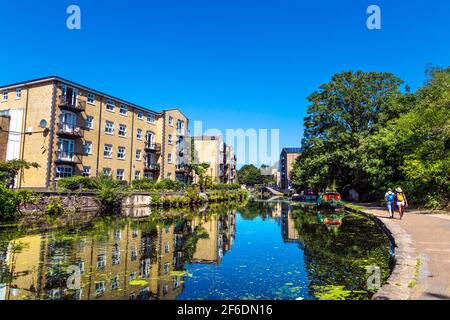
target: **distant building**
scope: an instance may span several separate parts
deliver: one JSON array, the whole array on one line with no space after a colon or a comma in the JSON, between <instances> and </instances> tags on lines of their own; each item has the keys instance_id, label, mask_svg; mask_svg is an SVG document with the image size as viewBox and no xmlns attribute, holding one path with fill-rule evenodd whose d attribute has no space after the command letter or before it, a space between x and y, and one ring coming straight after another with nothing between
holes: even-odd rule
<instances>
[{"instance_id":1,"label":"distant building","mask_svg":"<svg viewBox=\"0 0 450 320\"><path fill-rule=\"evenodd\" d=\"M193 138L194 150L193 159L194 163L206 163L210 165L206 173L207 176L211 177L212 182L217 183L236 183L236 157L232 147L224 143L222 136L197 136ZM198 177L194 177L194 182L197 182Z\"/></svg>"},{"instance_id":2,"label":"distant building","mask_svg":"<svg viewBox=\"0 0 450 320\"><path fill-rule=\"evenodd\" d=\"M290 176L295 160L301 153L301 148L283 148L280 157L279 163L280 179L280 185L281 190L287 191L291 186L291 181Z\"/></svg>"}]
</instances>

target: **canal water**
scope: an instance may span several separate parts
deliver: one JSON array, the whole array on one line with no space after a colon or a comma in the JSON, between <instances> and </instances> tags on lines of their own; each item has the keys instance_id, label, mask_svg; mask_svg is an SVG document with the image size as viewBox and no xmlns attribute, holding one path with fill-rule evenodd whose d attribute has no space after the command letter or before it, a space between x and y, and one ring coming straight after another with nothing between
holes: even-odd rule
<instances>
[{"instance_id":1,"label":"canal water","mask_svg":"<svg viewBox=\"0 0 450 320\"><path fill-rule=\"evenodd\" d=\"M128 209L121 218L100 218L87 226L26 235L21 229L0 228L0 300L45 299L245 299L369 299L375 290L367 287L367 278L380 270L380 283L385 282L390 272L390 242L372 221L354 214L342 212L321 212L312 207L284 202L251 202L243 207L219 205L192 211L184 209L179 212L165 212L164 216L172 216L177 218L161 218L161 212L150 212L149 208Z\"/></svg>"}]
</instances>

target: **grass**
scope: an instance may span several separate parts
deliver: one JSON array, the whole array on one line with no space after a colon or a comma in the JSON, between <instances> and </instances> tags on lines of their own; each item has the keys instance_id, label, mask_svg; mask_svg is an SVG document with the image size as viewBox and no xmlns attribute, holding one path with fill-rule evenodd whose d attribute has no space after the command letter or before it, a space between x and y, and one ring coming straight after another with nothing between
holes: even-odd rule
<instances>
[{"instance_id":1,"label":"grass","mask_svg":"<svg viewBox=\"0 0 450 320\"><path fill-rule=\"evenodd\" d=\"M345 207L346 206L352 209L357 210L364 211L368 208L363 207L363 206L351 203L347 203L349 202L345 203Z\"/></svg>"},{"instance_id":2,"label":"grass","mask_svg":"<svg viewBox=\"0 0 450 320\"><path fill-rule=\"evenodd\" d=\"M419 257L416 262L415 272L414 274L414 278L408 285L408 287L412 289L413 288L417 285L417 282L419 275L421 263L421 261Z\"/></svg>"}]
</instances>

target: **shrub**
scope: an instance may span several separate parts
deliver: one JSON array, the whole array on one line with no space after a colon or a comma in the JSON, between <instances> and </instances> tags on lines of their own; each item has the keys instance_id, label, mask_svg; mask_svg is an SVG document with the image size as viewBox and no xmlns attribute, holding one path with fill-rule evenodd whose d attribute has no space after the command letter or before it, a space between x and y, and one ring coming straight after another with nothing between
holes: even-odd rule
<instances>
[{"instance_id":1,"label":"shrub","mask_svg":"<svg viewBox=\"0 0 450 320\"><path fill-rule=\"evenodd\" d=\"M49 197L49 202L47 205L47 211L46 211L48 215L53 216L61 215L62 214L64 210L63 208L63 204L60 198L58 197L51 197L50 199Z\"/></svg>"},{"instance_id":2,"label":"shrub","mask_svg":"<svg viewBox=\"0 0 450 320\"><path fill-rule=\"evenodd\" d=\"M19 202L17 198L17 193L12 190L7 188L2 184L0 184L0 221L8 221L15 220L17 217L19 212L18 207Z\"/></svg>"},{"instance_id":3,"label":"shrub","mask_svg":"<svg viewBox=\"0 0 450 320\"><path fill-rule=\"evenodd\" d=\"M137 190L155 190L156 188L156 183L153 179L149 178L145 178L141 179L135 180L132 182L132 187Z\"/></svg>"},{"instance_id":4,"label":"shrub","mask_svg":"<svg viewBox=\"0 0 450 320\"><path fill-rule=\"evenodd\" d=\"M79 176L73 176L71 177L63 178L59 180L58 180L57 184L58 188L62 189L71 190L77 190L81 188L88 189L93 189L94 187L94 178Z\"/></svg>"},{"instance_id":5,"label":"shrub","mask_svg":"<svg viewBox=\"0 0 450 320\"><path fill-rule=\"evenodd\" d=\"M212 184L208 186L208 189L213 190L237 190L241 188L240 184L231 184L219 183L215 183L217 184Z\"/></svg>"}]
</instances>

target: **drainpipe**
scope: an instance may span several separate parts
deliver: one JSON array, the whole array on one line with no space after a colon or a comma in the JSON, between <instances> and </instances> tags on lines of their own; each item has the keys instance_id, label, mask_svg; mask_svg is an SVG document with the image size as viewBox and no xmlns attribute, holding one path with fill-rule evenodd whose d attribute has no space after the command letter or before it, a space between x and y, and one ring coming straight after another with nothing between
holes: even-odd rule
<instances>
[{"instance_id":1,"label":"drainpipe","mask_svg":"<svg viewBox=\"0 0 450 320\"><path fill-rule=\"evenodd\" d=\"M162 135L162 139L161 158L161 164L162 162L161 169L161 179L164 179L165 177L165 151L166 133L166 128L165 130L166 124L166 111L163 111Z\"/></svg>"},{"instance_id":2,"label":"drainpipe","mask_svg":"<svg viewBox=\"0 0 450 320\"><path fill-rule=\"evenodd\" d=\"M132 116L132 120L131 135L132 133L131 141L131 145L130 162L130 166L129 179L129 183L131 186L132 179L133 159L133 155L134 137L134 120L135 116L134 107L133 109ZM135 152L134 155L135 157Z\"/></svg>"},{"instance_id":3,"label":"drainpipe","mask_svg":"<svg viewBox=\"0 0 450 320\"><path fill-rule=\"evenodd\" d=\"M52 175L51 171L52 171L53 149L54 138L55 132L55 127L56 105L56 94L57 88L56 81L53 81L52 103L50 115L50 125L49 138L48 157L47 161L46 184L46 188L47 190L50 186L50 182ZM55 182L52 186L56 187Z\"/></svg>"},{"instance_id":4,"label":"drainpipe","mask_svg":"<svg viewBox=\"0 0 450 320\"><path fill-rule=\"evenodd\" d=\"M22 131L24 134L22 135L21 133L22 139L21 154L20 159L23 160L24 160L24 156L25 140L26 136L25 132L27 117L28 108L29 94L29 86L30 85L26 84L26 94L27 94L25 107L24 116L23 120L24 122L22 126ZM23 167L20 172L19 178L19 182L18 187L20 189L22 185L22 181L24 177L24 172Z\"/></svg>"}]
</instances>

